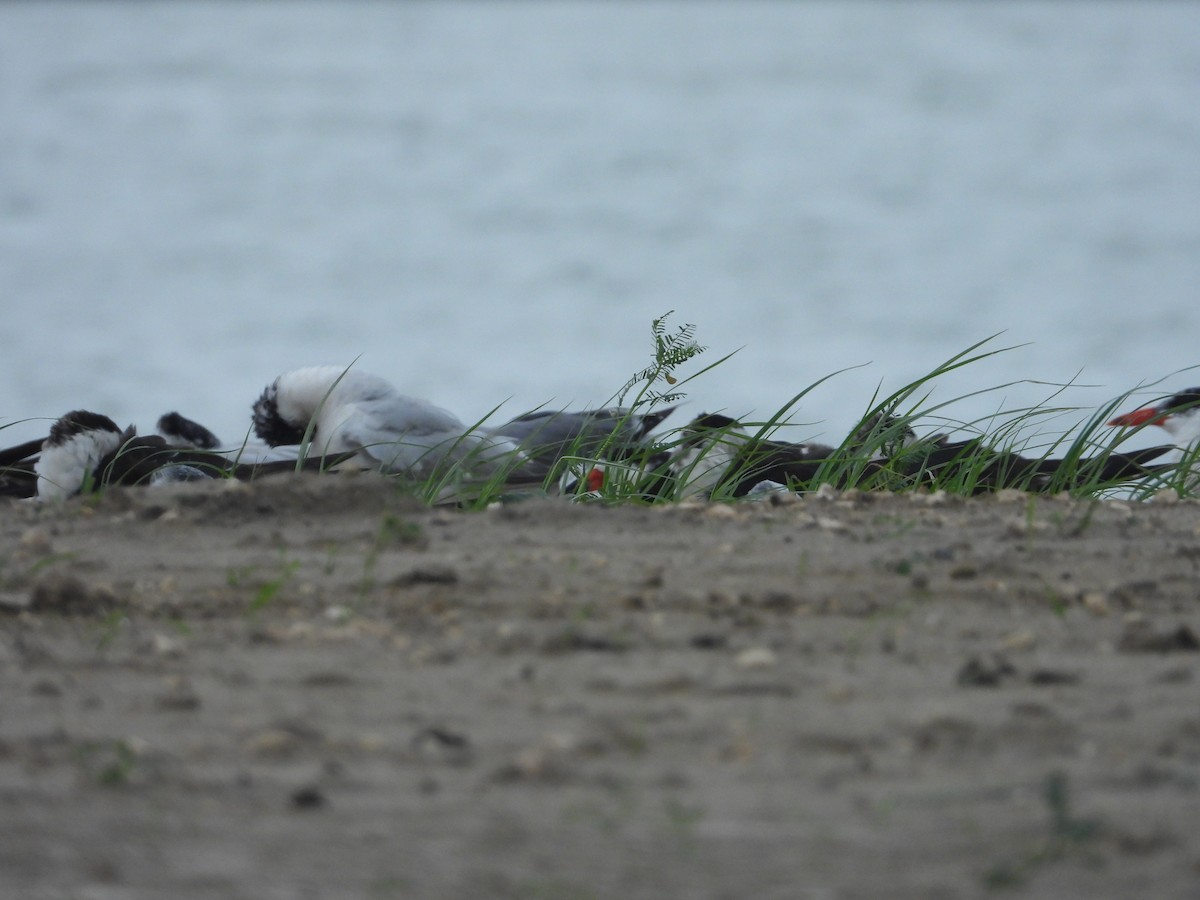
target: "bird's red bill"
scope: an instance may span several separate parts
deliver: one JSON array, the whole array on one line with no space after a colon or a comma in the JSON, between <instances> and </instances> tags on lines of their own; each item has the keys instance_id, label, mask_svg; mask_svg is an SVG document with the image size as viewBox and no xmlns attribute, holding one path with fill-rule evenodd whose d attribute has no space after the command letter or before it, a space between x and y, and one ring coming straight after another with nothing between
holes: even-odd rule
<instances>
[{"instance_id":1,"label":"bird's red bill","mask_svg":"<svg viewBox=\"0 0 1200 900\"><path fill-rule=\"evenodd\" d=\"M1160 424L1167 417L1154 407L1146 407L1116 417L1107 423L1110 426L1134 427L1149 424Z\"/></svg>"},{"instance_id":2,"label":"bird's red bill","mask_svg":"<svg viewBox=\"0 0 1200 900\"><path fill-rule=\"evenodd\" d=\"M595 467L587 473L586 484L589 492L597 492L601 491L604 485L605 476L603 468Z\"/></svg>"}]
</instances>

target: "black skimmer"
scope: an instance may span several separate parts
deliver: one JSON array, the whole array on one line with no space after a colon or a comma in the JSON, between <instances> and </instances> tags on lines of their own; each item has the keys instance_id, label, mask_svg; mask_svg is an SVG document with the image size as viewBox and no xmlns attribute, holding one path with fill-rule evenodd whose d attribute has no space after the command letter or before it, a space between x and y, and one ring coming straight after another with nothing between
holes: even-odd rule
<instances>
[{"instance_id":1,"label":"black skimmer","mask_svg":"<svg viewBox=\"0 0 1200 900\"><path fill-rule=\"evenodd\" d=\"M758 483L767 482L802 487L812 482L829 462L838 457L838 451L831 446L817 443L797 443L774 440L751 434L739 421L725 415L704 413L684 428L684 436L674 449L669 466L675 481L675 493L678 498L728 492L734 497L746 496ZM856 444L862 434L857 434L848 444Z\"/></svg>"},{"instance_id":2,"label":"black skimmer","mask_svg":"<svg viewBox=\"0 0 1200 900\"><path fill-rule=\"evenodd\" d=\"M1102 489L1149 477L1172 467L1152 462L1170 452L1171 447L1161 446L1128 452L1103 452L1091 457L1028 457L1009 450L997 450L987 446L980 437L953 442L945 435L937 435L917 442L904 450L892 463L893 470L913 483L936 486L948 484L965 493L978 494L1010 488L1039 493L1066 491L1079 488Z\"/></svg>"},{"instance_id":3,"label":"black skimmer","mask_svg":"<svg viewBox=\"0 0 1200 900\"><path fill-rule=\"evenodd\" d=\"M544 480L566 454L598 453L612 446L624 453L671 411L639 416L618 408L577 412L536 410L497 426L480 424L470 428L450 412L427 401L402 394L381 377L336 366L318 366L285 373L268 385L253 407L254 434L271 446L301 444L306 433L319 454L353 454L367 467L423 479L450 466L461 466L464 473L486 479L501 472L508 480L530 482Z\"/></svg>"},{"instance_id":4,"label":"black skimmer","mask_svg":"<svg viewBox=\"0 0 1200 900\"><path fill-rule=\"evenodd\" d=\"M93 412L78 410L66 414L54 423L34 467L37 478L37 495L43 499L58 499L73 495L95 483L103 462L112 458L123 443L132 437L132 429L123 432L110 418Z\"/></svg>"},{"instance_id":5,"label":"black skimmer","mask_svg":"<svg viewBox=\"0 0 1200 900\"><path fill-rule=\"evenodd\" d=\"M1108 426L1129 427L1139 427L1149 425L1161 427L1172 437L1177 447L1184 449L1200 444L1200 387L1193 387L1168 397L1156 404L1138 409L1118 416L1108 422Z\"/></svg>"},{"instance_id":6,"label":"black skimmer","mask_svg":"<svg viewBox=\"0 0 1200 900\"><path fill-rule=\"evenodd\" d=\"M298 464L294 460L260 463L240 463L219 452L176 447L161 435L138 436L133 426L122 430L108 416L79 409L67 414L54 423L32 468L39 499L61 499L81 492L112 485L149 485L227 477L248 481L267 474L294 471ZM336 464L336 460L313 457L304 462L302 469L320 469Z\"/></svg>"},{"instance_id":7,"label":"black skimmer","mask_svg":"<svg viewBox=\"0 0 1200 900\"><path fill-rule=\"evenodd\" d=\"M1170 448L1158 447L1126 453L1105 451L1089 458L1072 452L1063 458L1027 457L1010 450L998 450L987 445L981 437L953 441L944 433L918 439L906 418L880 413L868 419L847 445L873 447L876 453L855 475L879 473L874 483L866 482L866 487L946 486L958 492L976 494L1012 488L1033 492L1055 492L1079 488L1100 489L1154 475L1161 467L1149 463L1168 452Z\"/></svg>"},{"instance_id":8,"label":"black skimmer","mask_svg":"<svg viewBox=\"0 0 1200 900\"><path fill-rule=\"evenodd\" d=\"M182 448L191 448L205 450L218 450L222 444L214 433L202 425L173 410L161 416L156 425L157 432L172 446Z\"/></svg>"},{"instance_id":9,"label":"black skimmer","mask_svg":"<svg viewBox=\"0 0 1200 900\"><path fill-rule=\"evenodd\" d=\"M828 476L835 487L897 488L951 484L957 489L976 494L1007 488L1044 492L1086 486L1104 487L1152 476L1165 467L1150 463L1170 451L1171 447L1156 447L1128 453L1103 453L1093 457L1056 459L1023 457L1015 452L991 449L979 438L951 442L945 434L919 440L903 418L878 413L868 418L838 449L824 444L783 442L750 435L737 421L721 415L703 415L689 425L671 463L678 497L728 490L733 497L745 496L764 480L803 490Z\"/></svg>"},{"instance_id":10,"label":"black skimmer","mask_svg":"<svg viewBox=\"0 0 1200 900\"><path fill-rule=\"evenodd\" d=\"M880 412L869 417L839 447L813 442L786 442L753 435L738 420L719 414L703 414L686 426L685 435L672 454L670 469L675 478L677 495L683 497L728 490L733 497L745 496L763 482L804 489L825 472L839 482L858 481L884 468L888 459L916 440L915 435L905 420Z\"/></svg>"},{"instance_id":11,"label":"black skimmer","mask_svg":"<svg viewBox=\"0 0 1200 900\"><path fill-rule=\"evenodd\" d=\"M51 430L51 435L0 451L0 495L20 498L69 496L88 484L142 483L155 484L220 476L247 478L295 467L295 459L262 459L262 455L241 447L218 452L219 441L211 431L174 411L163 416L158 421L159 437L140 438L132 428L121 431L109 417L81 410L63 416ZM117 446L125 448L119 458L107 459ZM172 451L198 451L188 458Z\"/></svg>"}]
</instances>

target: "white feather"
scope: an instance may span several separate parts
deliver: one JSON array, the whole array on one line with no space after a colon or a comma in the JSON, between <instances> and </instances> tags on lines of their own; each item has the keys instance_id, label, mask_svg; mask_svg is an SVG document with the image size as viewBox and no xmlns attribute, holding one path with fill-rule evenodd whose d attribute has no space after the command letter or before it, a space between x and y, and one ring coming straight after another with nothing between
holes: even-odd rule
<instances>
[{"instance_id":1,"label":"white feather","mask_svg":"<svg viewBox=\"0 0 1200 900\"><path fill-rule=\"evenodd\" d=\"M69 437L63 443L55 445L48 441L33 469L38 476L37 489L39 499L46 500L59 499L71 496L80 491L89 475L94 474L101 460L119 447L122 439L119 433L101 429L84 431Z\"/></svg>"},{"instance_id":2,"label":"white feather","mask_svg":"<svg viewBox=\"0 0 1200 900\"><path fill-rule=\"evenodd\" d=\"M1164 418L1159 424L1172 438L1176 446L1183 449L1189 448L1200 441L1200 407L1192 407L1181 412L1173 413Z\"/></svg>"},{"instance_id":3,"label":"white feather","mask_svg":"<svg viewBox=\"0 0 1200 900\"><path fill-rule=\"evenodd\" d=\"M280 376L275 383L275 405L280 416L291 425L304 430L311 420L314 452L324 455L358 452L364 463L391 473L405 472L424 478L440 464L469 459L476 474L485 474L502 461L512 461L518 447L509 439L468 430L454 414L427 401L400 393L381 377L336 366L321 366L297 370Z\"/></svg>"},{"instance_id":4,"label":"white feather","mask_svg":"<svg viewBox=\"0 0 1200 900\"><path fill-rule=\"evenodd\" d=\"M676 497L681 500L709 494L729 471L749 438L742 430L727 428L702 437L693 438L676 450L669 465L679 481Z\"/></svg>"}]
</instances>

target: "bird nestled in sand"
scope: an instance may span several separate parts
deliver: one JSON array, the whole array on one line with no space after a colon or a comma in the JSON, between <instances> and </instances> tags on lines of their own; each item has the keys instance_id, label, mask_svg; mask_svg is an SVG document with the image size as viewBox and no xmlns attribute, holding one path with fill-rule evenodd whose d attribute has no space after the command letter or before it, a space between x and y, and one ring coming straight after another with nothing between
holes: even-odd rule
<instances>
[{"instance_id":1,"label":"bird nestled in sand","mask_svg":"<svg viewBox=\"0 0 1200 900\"><path fill-rule=\"evenodd\" d=\"M403 394L381 377L336 366L302 368L279 376L267 386L253 407L254 434L271 447L308 443L322 456L353 454L364 467L421 479L456 464L479 478L501 474L515 482L544 480L567 454L627 453L671 412L671 408L648 414L613 408L577 412L535 410L493 427L482 423L470 428L451 412L425 400Z\"/></svg>"}]
</instances>

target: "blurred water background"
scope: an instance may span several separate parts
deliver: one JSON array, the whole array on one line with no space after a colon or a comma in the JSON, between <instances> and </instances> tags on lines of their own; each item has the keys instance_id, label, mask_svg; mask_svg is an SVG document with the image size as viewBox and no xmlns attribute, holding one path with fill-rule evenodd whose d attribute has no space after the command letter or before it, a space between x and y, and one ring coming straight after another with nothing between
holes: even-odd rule
<instances>
[{"instance_id":1,"label":"blurred water background","mask_svg":"<svg viewBox=\"0 0 1200 900\"><path fill-rule=\"evenodd\" d=\"M842 437L879 389L889 393L976 341L1002 331L992 346L1027 345L945 376L934 394L940 401L1021 379L1081 383L1054 401L1091 407L1151 379L1168 391L1200 382L1200 373L1170 374L1200 362L1200 11L1194 3L608 3L330 3L0 3L0 408L6 444L44 432L47 422L20 422L88 407L149 431L160 412L177 408L234 441L246 434L250 404L276 373L303 365L352 361L471 420L493 409L602 403L651 358L650 320L675 309L668 326L694 322L708 362L741 347L732 359L688 385L687 415L710 410L766 418L817 378L859 364L811 392L795 410L799 436ZM1026 383L962 401L950 413L965 420L1047 399L1054 389Z\"/></svg>"}]
</instances>

